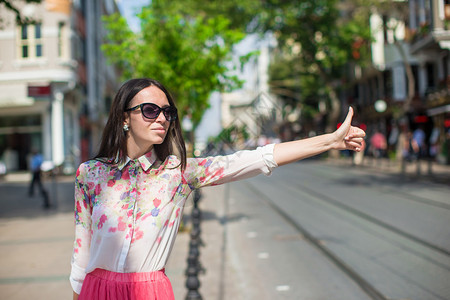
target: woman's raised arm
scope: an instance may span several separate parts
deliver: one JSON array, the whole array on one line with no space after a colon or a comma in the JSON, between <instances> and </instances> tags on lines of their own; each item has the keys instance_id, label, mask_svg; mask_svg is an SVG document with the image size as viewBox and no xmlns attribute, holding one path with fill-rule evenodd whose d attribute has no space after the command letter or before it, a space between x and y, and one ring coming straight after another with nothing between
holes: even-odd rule
<instances>
[{"instance_id":1,"label":"woman's raised arm","mask_svg":"<svg viewBox=\"0 0 450 300\"><path fill-rule=\"evenodd\" d=\"M363 147L363 140L365 136L365 132L361 129L357 127L351 126L351 123L353 115L353 110L351 106L345 120L339 128L335 132L314 137L300 140L282 143L275 145L274 152L274 161L280 166L316 155L332 149L339 150L343 150L347 149L359 152Z\"/></svg>"}]
</instances>

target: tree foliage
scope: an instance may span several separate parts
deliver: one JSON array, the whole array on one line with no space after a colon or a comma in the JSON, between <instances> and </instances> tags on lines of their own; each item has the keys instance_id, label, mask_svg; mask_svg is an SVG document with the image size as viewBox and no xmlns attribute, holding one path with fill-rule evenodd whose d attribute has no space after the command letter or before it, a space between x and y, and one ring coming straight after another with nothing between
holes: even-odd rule
<instances>
[{"instance_id":1,"label":"tree foliage","mask_svg":"<svg viewBox=\"0 0 450 300\"><path fill-rule=\"evenodd\" d=\"M229 16L233 28L239 28L249 33L258 33L273 32L278 42L278 48L274 53L270 68L270 83L272 91L288 103L306 105L317 108L319 101L326 100L330 113L330 124L335 124L339 114L338 90L344 81L346 66L349 62L363 63L369 59L369 47L371 38L368 23L368 11L365 5L371 0L319 0L315 1L303 0L281 0L247 1L238 0L201 2L192 0L175 0L184 12L191 12L195 11L209 16L220 15Z\"/></svg>"},{"instance_id":2,"label":"tree foliage","mask_svg":"<svg viewBox=\"0 0 450 300\"><path fill-rule=\"evenodd\" d=\"M318 102L324 100L328 103L329 119L329 124L335 124L339 115L339 100L337 95L340 87L345 83L346 67L351 61L361 63L369 58L370 31L368 24L368 14L361 11L356 2L331 0L307 1L290 1L272 0L266 2L259 21L259 30L273 30L279 43L277 58L273 61L280 65L290 66L290 71L281 76L274 71L282 67L272 65L270 75L272 88L276 90L280 88L289 89L296 95L295 100L299 100L301 104L317 108ZM295 82L296 86L288 86L288 82Z\"/></svg>"},{"instance_id":3,"label":"tree foliage","mask_svg":"<svg viewBox=\"0 0 450 300\"><path fill-rule=\"evenodd\" d=\"M14 3L10 0L0 0L0 7L4 6L6 9L14 13L15 15L16 23L20 25L22 24L35 22L34 21L34 20L21 14L19 9L17 5L17 2L31 3L40 3L43 1L41 0L30 0L14 1ZM3 20L0 20L0 26L3 25L1 24Z\"/></svg>"},{"instance_id":4,"label":"tree foliage","mask_svg":"<svg viewBox=\"0 0 450 300\"><path fill-rule=\"evenodd\" d=\"M223 91L238 87L242 84L237 77L229 72L232 46L245 37L245 33L241 30L232 27L229 19L222 15L207 16L206 14L198 14L180 11L177 4L164 1L153 0L149 6L144 8L138 16L141 21L141 31L137 33L130 30L124 18L117 14L109 16L104 19L108 30L107 41L102 47L108 58L122 68L124 79L135 77L149 77L157 79L167 86L176 99L181 115L189 115L195 126L199 123L204 112L208 106L208 100L212 91Z\"/></svg>"},{"instance_id":5,"label":"tree foliage","mask_svg":"<svg viewBox=\"0 0 450 300\"><path fill-rule=\"evenodd\" d=\"M140 37L127 32L116 35L133 37L122 40L128 46L123 46L124 54L116 51L113 57L128 56L121 62L136 74L153 74L164 81L177 84L177 95L186 107L202 109L206 107L208 90L228 88L238 86L237 78L226 76L226 66L222 63L228 59L233 44L244 37L244 33L261 33L272 32L279 43L270 66L270 81L271 89L290 105L308 106L310 110L317 109L319 101L328 103L329 124L336 124L340 111L338 92L345 82L347 66L352 62L363 64L368 60L371 37L368 22L369 11L366 4L370 4L372 0L319 0L315 1L301 0L271 0L259 1L239 0L217 1L174 0L169 2L161 1L152 1L152 5L141 14L143 33ZM213 80L198 82L200 73ZM202 104L192 104L193 95L200 99ZM185 84L181 83L186 76L190 81ZM150 65L152 72L147 72ZM146 50L138 50L144 46Z\"/></svg>"}]
</instances>

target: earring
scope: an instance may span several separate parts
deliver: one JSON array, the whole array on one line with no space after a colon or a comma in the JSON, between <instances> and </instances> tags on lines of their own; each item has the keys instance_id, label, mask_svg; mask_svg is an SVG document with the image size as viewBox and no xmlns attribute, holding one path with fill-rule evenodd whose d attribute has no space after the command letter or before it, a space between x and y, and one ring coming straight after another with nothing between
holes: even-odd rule
<instances>
[{"instance_id":1,"label":"earring","mask_svg":"<svg viewBox=\"0 0 450 300\"><path fill-rule=\"evenodd\" d=\"M129 126L126 124L124 124L123 129L125 132L129 131Z\"/></svg>"}]
</instances>

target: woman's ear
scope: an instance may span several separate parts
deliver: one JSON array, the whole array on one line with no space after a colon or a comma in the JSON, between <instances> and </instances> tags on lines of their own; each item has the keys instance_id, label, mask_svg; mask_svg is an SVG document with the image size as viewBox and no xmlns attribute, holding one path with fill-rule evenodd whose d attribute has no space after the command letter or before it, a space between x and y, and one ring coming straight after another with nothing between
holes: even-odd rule
<instances>
[{"instance_id":1,"label":"woman's ear","mask_svg":"<svg viewBox=\"0 0 450 300\"><path fill-rule=\"evenodd\" d=\"M123 125L122 123L123 129L125 132L129 130L130 124L130 119L129 114L125 113L124 118Z\"/></svg>"},{"instance_id":2,"label":"woman's ear","mask_svg":"<svg viewBox=\"0 0 450 300\"><path fill-rule=\"evenodd\" d=\"M129 127L130 123L130 114L127 112L125 112L123 118L123 125L128 125Z\"/></svg>"}]
</instances>

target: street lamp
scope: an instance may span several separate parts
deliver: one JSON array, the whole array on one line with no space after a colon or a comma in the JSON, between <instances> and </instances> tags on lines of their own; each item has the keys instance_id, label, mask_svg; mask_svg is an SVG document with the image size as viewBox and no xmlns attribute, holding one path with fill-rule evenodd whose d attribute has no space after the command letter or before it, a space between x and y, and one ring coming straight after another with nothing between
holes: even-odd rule
<instances>
[{"instance_id":1,"label":"street lamp","mask_svg":"<svg viewBox=\"0 0 450 300\"><path fill-rule=\"evenodd\" d=\"M381 99L380 99L376 101L375 100L374 107L375 109L378 113L382 113L386 111L387 105L385 101Z\"/></svg>"}]
</instances>

